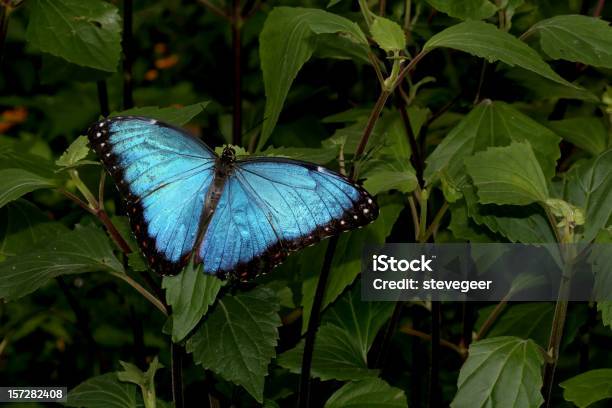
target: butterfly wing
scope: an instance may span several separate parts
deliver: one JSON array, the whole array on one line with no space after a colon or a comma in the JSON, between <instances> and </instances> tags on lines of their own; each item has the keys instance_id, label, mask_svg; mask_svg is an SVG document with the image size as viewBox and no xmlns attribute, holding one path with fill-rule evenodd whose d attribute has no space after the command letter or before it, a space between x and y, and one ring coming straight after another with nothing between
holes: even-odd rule
<instances>
[{"instance_id":1,"label":"butterfly wing","mask_svg":"<svg viewBox=\"0 0 612 408\"><path fill-rule=\"evenodd\" d=\"M378 209L372 197L363 189L339 174L325 168L308 163L281 158L256 158L237 162L232 173L225 184L223 192L198 252L199 257L203 260L205 272L223 275L234 272L240 279L247 279L266 269L274 266L282 261L288 253L340 232L362 226L374 220L378 214Z\"/></svg>"},{"instance_id":2,"label":"butterfly wing","mask_svg":"<svg viewBox=\"0 0 612 408\"><path fill-rule=\"evenodd\" d=\"M113 177L126 201L132 228L149 265L161 273L176 273L183 267L192 252L196 240L205 202L206 193L213 179L216 155L201 141L179 129L147 118L137 117L116 117L101 121L91 126L88 132L90 144L102 160L105 168Z\"/></svg>"}]
</instances>

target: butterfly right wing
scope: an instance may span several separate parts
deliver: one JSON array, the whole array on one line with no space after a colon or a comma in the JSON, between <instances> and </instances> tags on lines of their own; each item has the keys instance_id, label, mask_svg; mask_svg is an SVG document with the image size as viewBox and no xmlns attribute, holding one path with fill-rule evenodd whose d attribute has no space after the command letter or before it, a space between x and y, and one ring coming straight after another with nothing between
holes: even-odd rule
<instances>
[{"instance_id":1,"label":"butterfly right wing","mask_svg":"<svg viewBox=\"0 0 612 408\"><path fill-rule=\"evenodd\" d=\"M378 209L374 199L366 191L335 172L313 164L288 159L263 157L242 160L235 163L234 171L227 179L218 204L207 228L202 244L197 250L197 256L203 260L205 272L222 276L231 275L243 280L247 280L280 263L289 253L341 232L366 225L377 217Z\"/></svg>"},{"instance_id":2,"label":"butterfly right wing","mask_svg":"<svg viewBox=\"0 0 612 408\"><path fill-rule=\"evenodd\" d=\"M90 143L101 159L107 171L111 174L125 199L133 231L150 266L162 274L176 274L186 264L196 241L206 194L213 179L216 155L201 141L179 129L147 118L137 117L116 117L103 120L91 126L88 132Z\"/></svg>"}]
</instances>

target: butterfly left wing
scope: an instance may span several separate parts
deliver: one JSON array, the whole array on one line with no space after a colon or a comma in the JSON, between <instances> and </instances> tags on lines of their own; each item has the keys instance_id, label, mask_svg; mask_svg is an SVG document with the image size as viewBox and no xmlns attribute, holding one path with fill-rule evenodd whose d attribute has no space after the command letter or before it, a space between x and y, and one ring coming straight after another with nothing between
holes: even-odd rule
<instances>
[{"instance_id":1,"label":"butterfly left wing","mask_svg":"<svg viewBox=\"0 0 612 408\"><path fill-rule=\"evenodd\" d=\"M186 263L196 242L206 194L213 178L216 155L204 143L180 129L148 118L128 116L105 119L91 126L88 132L90 144L102 160L104 166L111 175L126 201L128 214L139 245L150 266L163 274L177 274Z\"/></svg>"},{"instance_id":2,"label":"butterfly left wing","mask_svg":"<svg viewBox=\"0 0 612 408\"><path fill-rule=\"evenodd\" d=\"M277 158L255 158L236 162L233 173L229 176L216 209L208 227L198 253L206 272L223 275L234 272L242 281L280 263L290 251L294 251L337 233L366 225L377 217L378 209L372 197L363 189L339 174L325 168L304 162Z\"/></svg>"}]
</instances>

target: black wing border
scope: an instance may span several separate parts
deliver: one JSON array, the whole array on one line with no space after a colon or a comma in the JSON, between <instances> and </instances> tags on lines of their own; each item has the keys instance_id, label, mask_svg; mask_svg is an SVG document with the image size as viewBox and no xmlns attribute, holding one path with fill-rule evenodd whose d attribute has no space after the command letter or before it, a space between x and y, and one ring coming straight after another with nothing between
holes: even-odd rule
<instances>
[{"instance_id":1,"label":"black wing border","mask_svg":"<svg viewBox=\"0 0 612 408\"><path fill-rule=\"evenodd\" d=\"M124 169L119 163L118 157L113 153L109 138L111 134L110 124L117 122L131 120L140 120L157 126L169 128L195 140L217 160L218 155L200 139L180 128L154 119L140 116L124 115L102 119L91 125L87 131L87 135L90 146L97 154L107 172L112 178L123 200L132 231L138 245L149 266L162 276L176 275L188 264L195 247L176 262L171 261L161 252L156 249L156 240L148 235L148 225L144 219L144 209L138 197L132 194L124 176Z\"/></svg>"}]
</instances>

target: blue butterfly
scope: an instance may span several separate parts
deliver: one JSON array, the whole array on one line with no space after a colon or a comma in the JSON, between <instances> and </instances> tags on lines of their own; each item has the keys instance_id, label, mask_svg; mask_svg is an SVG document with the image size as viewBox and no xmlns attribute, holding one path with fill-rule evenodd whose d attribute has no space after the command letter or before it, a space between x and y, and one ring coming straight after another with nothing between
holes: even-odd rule
<instances>
[{"instance_id":1,"label":"blue butterfly","mask_svg":"<svg viewBox=\"0 0 612 408\"><path fill-rule=\"evenodd\" d=\"M315 164L276 157L258 157L237 159L233 148L227 146L220 157L200 140L173 126L145 117L120 116L96 122L87 132L91 145L114 180L125 199L132 227L140 247L150 266L161 274L177 274L194 257L195 263L203 263L205 272L223 277L231 276L247 280L278 265L289 253L340 232L365 225L377 217L378 209L374 199L363 189L339 174Z\"/></svg>"}]
</instances>

